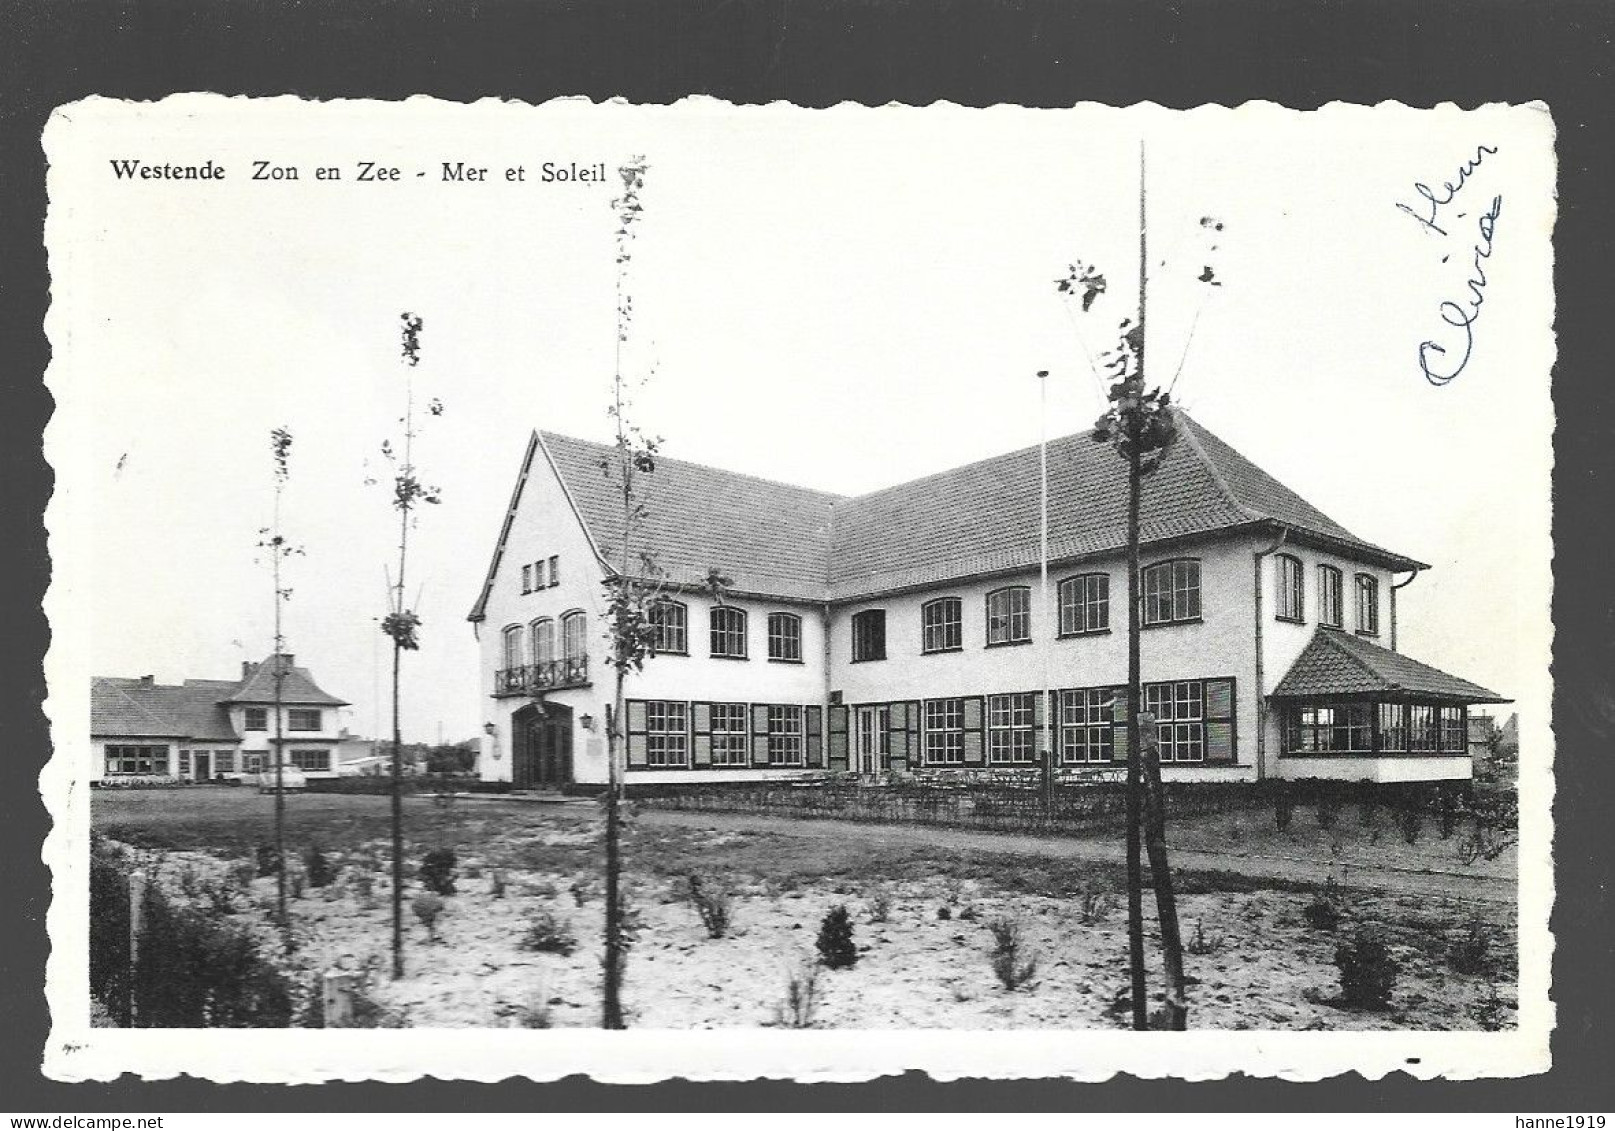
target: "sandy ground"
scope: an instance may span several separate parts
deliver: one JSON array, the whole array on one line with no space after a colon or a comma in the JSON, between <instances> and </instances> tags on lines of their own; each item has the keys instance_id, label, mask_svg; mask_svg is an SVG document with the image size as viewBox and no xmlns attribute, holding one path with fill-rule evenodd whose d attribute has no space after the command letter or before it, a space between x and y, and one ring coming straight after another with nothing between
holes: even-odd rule
<instances>
[{"instance_id":1,"label":"sandy ground","mask_svg":"<svg viewBox=\"0 0 1615 1131\"><path fill-rule=\"evenodd\" d=\"M628 889L641 928L629 959L624 996L632 1026L662 1028L754 1027L779 1024L788 978L811 960L820 918L838 902L852 910L860 958L853 968L819 973L815 1026L866 1028L1103 1028L1121 1025L1115 1005L1126 983L1125 912L1112 892L1107 907L1085 917L1080 899L1002 891L976 880L941 877L877 883L815 881L801 886L754 875L717 877L734 890L734 926L725 938L709 938L677 878L638 875ZM489 843L479 859L462 853L457 893L449 897L434 940L408 909L419 886L406 890L407 977L395 982L385 975L390 926L385 841L331 854L340 879L327 889L307 889L291 903L298 946L278 960L301 985L312 987L326 968L377 968L367 993L399 1024L440 1027L504 1027L544 1018L553 1026L597 1026L602 915L598 871L507 868L504 895L493 893L492 864L538 848L589 845L598 836L593 821L568 821L551 828L512 829ZM1496 1022L1514 1024L1513 912L1505 906L1437 898L1349 893L1342 897L1347 924L1334 933L1307 928L1301 916L1307 893L1256 891L1195 894L1180 899L1180 919L1190 943L1191 1027L1219 1029L1473 1029L1489 1006ZM1339 991L1334 949L1355 923L1378 925L1389 937L1401 971L1390 1012L1370 1013L1338 1009L1325 1001ZM1006 991L991 970L989 921L1002 917L1018 922L1038 968L1026 987ZM224 878L241 861L200 852L139 849L133 853L177 893L184 870L210 883ZM255 879L230 917L261 936L266 953L282 954L272 922L273 879ZM1489 973L1465 976L1450 969L1447 950L1472 921L1484 921L1495 940ZM520 947L530 921L546 910L564 921L580 945L571 954L535 953ZM751 834L712 830L700 834L711 848ZM1146 906L1152 958L1157 949L1152 906ZM883 894L890 904L882 921L875 907ZM362 895L360 873L370 875L371 895Z\"/></svg>"}]
</instances>

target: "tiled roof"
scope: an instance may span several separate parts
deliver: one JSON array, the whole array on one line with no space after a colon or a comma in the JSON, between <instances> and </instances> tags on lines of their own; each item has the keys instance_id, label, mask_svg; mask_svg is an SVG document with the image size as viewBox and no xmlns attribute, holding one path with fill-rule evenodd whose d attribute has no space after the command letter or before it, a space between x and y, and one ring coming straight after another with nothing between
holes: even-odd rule
<instances>
[{"instance_id":1,"label":"tiled roof","mask_svg":"<svg viewBox=\"0 0 1615 1131\"><path fill-rule=\"evenodd\" d=\"M738 592L811 601L844 601L1035 566L1039 555L1039 448L1033 446L857 497L843 497L677 460L658 458L655 471L641 478L645 515L643 544L654 547L658 562L679 584L699 584L713 567L734 578ZM1424 565L1359 539L1199 425L1181 415L1182 437L1144 484L1140 528L1145 545L1242 527L1283 525L1298 542L1312 540L1399 571ZM1080 433L1049 441L1050 559L1056 563L1119 550L1125 546L1126 468L1111 448ZM601 467L614 448L545 432L540 438L598 550L609 564L622 534L621 500ZM480 620L492 577L492 568L471 617Z\"/></svg>"},{"instance_id":2,"label":"tiled roof","mask_svg":"<svg viewBox=\"0 0 1615 1131\"><path fill-rule=\"evenodd\" d=\"M1508 701L1494 692L1343 631L1320 627L1272 693L1277 698L1305 698L1359 694L1406 694L1457 703L1499 703Z\"/></svg>"},{"instance_id":3,"label":"tiled roof","mask_svg":"<svg viewBox=\"0 0 1615 1131\"><path fill-rule=\"evenodd\" d=\"M658 456L654 472L638 477L639 495L645 509L640 531L640 544L655 548L656 563L677 583L699 585L714 567L732 579L738 592L810 600L825 599L832 494ZM617 565L623 530L622 498L614 476L608 479L601 462L617 459L614 447L545 432L540 437L598 550L609 564Z\"/></svg>"},{"instance_id":4,"label":"tiled roof","mask_svg":"<svg viewBox=\"0 0 1615 1131\"><path fill-rule=\"evenodd\" d=\"M164 737L231 741L239 741L240 737L231 727L223 697L237 685L229 681L188 681L182 686L157 685L144 679L97 677L92 680L91 709L91 735L98 737Z\"/></svg>"},{"instance_id":5,"label":"tiled roof","mask_svg":"<svg viewBox=\"0 0 1615 1131\"><path fill-rule=\"evenodd\" d=\"M283 705L315 705L346 706L347 702L326 693L315 684L308 670L291 664L292 657L288 656L279 699ZM230 695L224 696L225 702L261 704L271 704L276 701L273 656L262 662L247 665L245 677Z\"/></svg>"}]
</instances>

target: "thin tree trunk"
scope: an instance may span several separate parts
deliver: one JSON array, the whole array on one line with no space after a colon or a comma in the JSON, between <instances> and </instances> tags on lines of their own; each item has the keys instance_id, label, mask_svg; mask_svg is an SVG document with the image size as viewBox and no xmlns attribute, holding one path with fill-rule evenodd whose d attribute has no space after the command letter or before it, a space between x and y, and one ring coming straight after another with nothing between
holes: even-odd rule
<instances>
[{"instance_id":1,"label":"thin tree trunk","mask_svg":"<svg viewBox=\"0 0 1615 1131\"><path fill-rule=\"evenodd\" d=\"M1173 883L1167 852L1165 799L1160 769L1159 742L1156 725L1152 718L1145 741L1143 767L1145 802L1144 834L1150 863L1162 946L1166 1029L1181 1031L1186 1030L1187 998L1183 967L1183 951Z\"/></svg>"},{"instance_id":2,"label":"thin tree trunk","mask_svg":"<svg viewBox=\"0 0 1615 1131\"><path fill-rule=\"evenodd\" d=\"M621 989L623 966L620 884L621 862L621 776L618 758L622 740L619 730L623 701L623 680L620 670L616 682L615 703L608 706L608 782L606 800L606 850L604 964L602 1028L618 1030L625 1028L621 1005Z\"/></svg>"},{"instance_id":3,"label":"thin tree trunk","mask_svg":"<svg viewBox=\"0 0 1615 1131\"><path fill-rule=\"evenodd\" d=\"M1147 993L1144 960L1141 842L1141 760L1139 715L1142 707L1140 633L1140 512L1141 476L1137 433L1135 428L1130 444L1128 525L1129 617L1128 759L1126 793L1127 822L1126 841L1128 895L1128 926L1132 1024L1135 1031L1148 1028Z\"/></svg>"},{"instance_id":4,"label":"thin tree trunk","mask_svg":"<svg viewBox=\"0 0 1615 1131\"><path fill-rule=\"evenodd\" d=\"M405 974L403 950L403 910L404 852L403 829L401 727L399 712L400 704L400 689L401 644L395 637L392 676L393 739L392 784L390 803L392 866L392 937L391 941L393 974L395 980L403 978Z\"/></svg>"}]
</instances>

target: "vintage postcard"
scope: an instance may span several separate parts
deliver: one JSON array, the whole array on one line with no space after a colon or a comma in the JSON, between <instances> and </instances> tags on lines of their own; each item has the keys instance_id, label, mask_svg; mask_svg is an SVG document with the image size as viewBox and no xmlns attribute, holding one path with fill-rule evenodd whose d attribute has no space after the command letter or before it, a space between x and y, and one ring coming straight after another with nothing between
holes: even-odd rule
<instances>
[{"instance_id":1,"label":"vintage postcard","mask_svg":"<svg viewBox=\"0 0 1615 1131\"><path fill-rule=\"evenodd\" d=\"M58 108L46 131L52 397L48 691L54 753L40 780L52 814L48 1075L67 1080L178 1076L257 1081L534 1077L863 1080L912 1069L952 1077L1520 1076L1548 1069L1553 756L1550 716L1554 133L1550 106L1068 107L627 105L254 100L190 94L147 104L94 98Z\"/></svg>"}]
</instances>

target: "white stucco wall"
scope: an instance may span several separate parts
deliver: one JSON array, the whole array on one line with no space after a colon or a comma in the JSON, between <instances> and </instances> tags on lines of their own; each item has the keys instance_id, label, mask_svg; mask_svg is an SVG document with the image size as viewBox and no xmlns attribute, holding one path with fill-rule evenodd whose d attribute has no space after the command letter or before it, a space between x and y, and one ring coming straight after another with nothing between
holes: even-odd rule
<instances>
[{"instance_id":1,"label":"white stucco wall","mask_svg":"<svg viewBox=\"0 0 1615 1131\"><path fill-rule=\"evenodd\" d=\"M1127 683L1127 573L1124 555L1050 568L1047 621L1041 613L1037 570L838 607L832 619L831 687L842 692L847 705L895 700L1033 691L1043 686L1046 655L1049 686L1060 688L1111 686ZM1236 763L1253 775L1255 723L1252 542L1228 539L1143 555L1144 566L1172 558L1193 557L1201 562L1201 621L1143 629L1139 641L1144 682L1231 677L1235 680ZM1057 639L1058 582L1067 576L1103 571L1110 577L1110 632ZM1027 644L986 647L986 595L1007 585L1029 585L1032 590L1032 641ZM961 598L963 651L922 654L921 606L941 595ZM887 660L854 663L851 659L851 619L857 612L874 607L887 610ZM1206 772L1226 778L1230 768L1207 768ZM1196 772L1167 766L1170 777Z\"/></svg>"}]
</instances>

